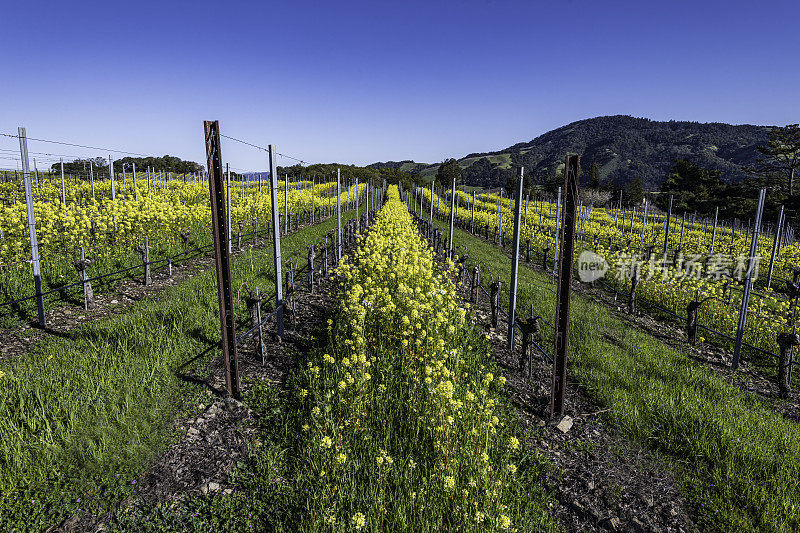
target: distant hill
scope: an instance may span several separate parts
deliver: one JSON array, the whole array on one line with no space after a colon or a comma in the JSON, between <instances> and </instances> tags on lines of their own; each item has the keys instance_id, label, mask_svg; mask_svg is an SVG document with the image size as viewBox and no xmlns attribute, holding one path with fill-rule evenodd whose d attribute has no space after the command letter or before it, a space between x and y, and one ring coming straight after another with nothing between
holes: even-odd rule
<instances>
[{"instance_id":1,"label":"distant hill","mask_svg":"<svg viewBox=\"0 0 800 533\"><path fill-rule=\"evenodd\" d=\"M546 133L528 142L522 142L502 150L470 154L458 160L464 171L464 184L486 187L502 186L517 166L524 166L537 182L544 182L547 176L562 169L565 153L572 152L581 154L582 180L588 180L588 168L595 162L600 166L601 182L612 181L622 185L637 177L642 178L645 189L658 189L665 178L673 161L678 158L685 158L703 167L722 170L725 182L737 182L748 176L743 167L754 165L759 154L756 147L766 144L770 126L738 125L674 121L662 122L622 115L599 117L578 121ZM410 161L374 163L375 168L397 168L426 177L434 176L438 166Z\"/></svg>"},{"instance_id":2,"label":"distant hill","mask_svg":"<svg viewBox=\"0 0 800 533\"><path fill-rule=\"evenodd\" d=\"M375 168L400 170L411 173L419 173L432 165L425 163L419 163L409 160L402 161L393 161L374 163L368 166Z\"/></svg>"}]
</instances>

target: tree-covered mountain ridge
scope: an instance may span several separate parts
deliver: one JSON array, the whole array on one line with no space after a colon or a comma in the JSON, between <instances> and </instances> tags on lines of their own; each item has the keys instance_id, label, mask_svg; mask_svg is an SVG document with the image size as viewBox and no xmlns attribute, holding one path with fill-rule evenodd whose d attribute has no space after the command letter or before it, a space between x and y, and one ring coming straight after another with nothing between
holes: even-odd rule
<instances>
[{"instance_id":1,"label":"tree-covered mountain ridge","mask_svg":"<svg viewBox=\"0 0 800 533\"><path fill-rule=\"evenodd\" d=\"M544 182L548 176L562 169L565 153L577 153L581 155L581 167L586 171L594 162L599 166L601 183L606 184L608 180L623 185L636 178L641 178L645 189L657 190L668 175L671 167L676 159L686 159L702 167L721 171L723 181L734 183L751 176L746 168L755 166L759 155L757 147L767 143L768 133L774 126L742 125L680 121L659 121L622 115L598 117L577 121L543 134L527 142L521 142L502 150L469 154L458 161L463 170L464 183L472 186L495 187L504 185L515 167L523 166L536 182ZM430 177L435 176L438 165L406 161L375 163L371 166L378 168L393 168ZM582 180L588 180L588 172L583 172Z\"/></svg>"}]
</instances>

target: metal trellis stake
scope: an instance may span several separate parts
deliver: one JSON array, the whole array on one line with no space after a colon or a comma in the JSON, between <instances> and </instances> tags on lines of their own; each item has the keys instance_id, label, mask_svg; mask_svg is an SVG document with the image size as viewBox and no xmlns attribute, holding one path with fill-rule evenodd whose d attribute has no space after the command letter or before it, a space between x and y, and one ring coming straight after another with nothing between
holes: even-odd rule
<instances>
[{"instance_id":1,"label":"metal trellis stake","mask_svg":"<svg viewBox=\"0 0 800 533\"><path fill-rule=\"evenodd\" d=\"M114 172L113 159L110 154L108 158L109 164L109 173L111 182L112 196L112 200L116 200L115 185L115 179Z\"/></svg>"},{"instance_id":2,"label":"metal trellis stake","mask_svg":"<svg viewBox=\"0 0 800 533\"><path fill-rule=\"evenodd\" d=\"M521 167L515 200L514 225L511 272L509 304L508 331L507 338L508 349L513 352L514 346L514 338L516 314L516 301L518 281L519 250L519 246L521 227L521 216L523 196L523 183L524 167Z\"/></svg>"},{"instance_id":3,"label":"metal trellis stake","mask_svg":"<svg viewBox=\"0 0 800 533\"><path fill-rule=\"evenodd\" d=\"M564 401L566 385L566 370L569 329L571 286L573 270L574 235L578 197L578 188L577 181L580 167L578 155L568 155L566 159L565 172L563 222L561 226L561 248L559 270L559 279L556 306L555 322L556 326L553 359L553 372L550 413L552 417L561 417L564 413Z\"/></svg>"},{"instance_id":4,"label":"metal trellis stake","mask_svg":"<svg viewBox=\"0 0 800 533\"><path fill-rule=\"evenodd\" d=\"M647 220L648 205L647 200L645 200L644 213L643 211L642 226L640 240L639 252L641 253L643 246L644 236Z\"/></svg>"},{"instance_id":5,"label":"metal trellis stake","mask_svg":"<svg viewBox=\"0 0 800 533\"><path fill-rule=\"evenodd\" d=\"M476 195L475 191L473 191L472 196L471 217L471 223L470 230L471 234L474 234L475 222L475 199Z\"/></svg>"},{"instance_id":6,"label":"metal trellis stake","mask_svg":"<svg viewBox=\"0 0 800 533\"><path fill-rule=\"evenodd\" d=\"M26 131L24 127L19 127L18 129L24 186L25 190L27 220L28 224L31 249L31 262L33 270L39 325L46 328L42 290L41 272L35 219L32 192L32 188L27 145Z\"/></svg>"},{"instance_id":7,"label":"metal trellis stake","mask_svg":"<svg viewBox=\"0 0 800 533\"><path fill-rule=\"evenodd\" d=\"M283 279L281 270L282 266L280 236L280 228L279 213L277 201L278 186L276 164L276 155L274 145L269 145L269 161L271 188L271 209L274 239L273 241L275 282L276 292L276 316L278 333L278 337L282 340L284 335L283 288Z\"/></svg>"},{"instance_id":8,"label":"metal trellis stake","mask_svg":"<svg viewBox=\"0 0 800 533\"><path fill-rule=\"evenodd\" d=\"M61 203L65 205L65 191L64 172L63 159L60 159L60 173L62 190L61 199Z\"/></svg>"},{"instance_id":9,"label":"metal trellis stake","mask_svg":"<svg viewBox=\"0 0 800 533\"><path fill-rule=\"evenodd\" d=\"M240 390L234 316L234 308L230 261L226 239L228 234L226 226L224 187L219 126L219 121L204 121L204 127L212 218L212 226L214 241L221 328L222 335L221 344L226 373L226 388L229 394L237 400L240 396Z\"/></svg>"},{"instance_id":10,"label":"metal trellis stake","mask_svg":"<svg viewBox=\"0 0 800 533\"><path fill-rule=\"evenodd\" d=\"M778 245L780 238L782 225L784 221L784 205L780 206L778 220L775 233L769 268L766 288L769 289L771 285Z\"/></svg>"},{"instance_id":11,"label":"metal trellis stake","mask_svg":"<svg viewBox=\"0 0 800 533\"><path fill-rule=\"evenodd\" d=\"M289 187L288 174L285 174L284 199L284 226L285 224L284 233L288 235L289 229L288 204L288 189Z\"/></svg>"},{"instance_id":12,"label":"metal trellis stake","mask_svg":"<svg viewBox=\"0 0 800 533\"><path fill-rule=\"evenodd\" d=\"M452 259L453 255L453 238L455 210L455 201L456 179L455 175L452 180L452 186L451 193L449 231L448 244L447 257Z\"/></svg>"},{"instance_id":13,"label":"metal trellis stake","mask_svg":"<svg viewBox=\"0 0 800 533\"><path fill-rule=\"evenodd\" d=\"M341 260L342 254L342 234L341 211L341 180L340 171L337 167L337 263Z\"/></svg>"},{"instance_id":14,"label":"metal trellis stake","mask_svg":"<svg viewBox=\"0 0 800 533\"><path fill-rule=\"evenodd\" d=\"M663 254L666 254L667 252L669 238L671 217L672 215L673 195L670 195L669 201L668 212L665 221L665 229L663 249Z\"/></svg>"},{"instance_id":15,"label":"metal trellis stake","mask_svg":"<svg viewBox=\"0 0 800 533\"><path fill-rule=\"evenodd\" d=\"M559 240L561 231L562 193L562 187L558 187L556 215L556 230L555 235L554 258L553 273L557 273L559 257L560 257ZM565 177L567 172L566 167L565 168Z\"/></svg>"},{"instance_id":16,"label":"metal trellis stake","mask_svg":"<svg viewBox=\"0 0 800 533\"><path fill-rule=\"evenodd\" d=\"M749 299L752 286L752 278L756 263L756 258L759 230L761 223L766 191L763 187L760 191L752 240L751 245L748 268L745 275L745 281L741 307L735 342L732 366L734 369L738 368L743 340L743 336L747 318Z\"/></svg>"},{"instance_id":17,"label":"metal trellis stake","mask_svg":"<svg viewBox=\"0 0 800 533\"><path fill-rule=\"evenodd\" d=\"M429 222L432 228L433 222L433 214L434 204L433 200L434 190L434 185L435 181L434 179L431 183L430 193L430 220Z\"/></svg>"},{"instance_id":18,"label":"metal trellis stake","mask_svg":"<svg viewBox=\"0 0 800 533\"><path fill-rule=\"evenodd\" d=\"M227 215L228 254L231 254L232 250L231 237L232 228L231 227L232 220L231 219L231 183L230 176L229 163L226 163L226 193Z\"/></svg>"}]
</instances>

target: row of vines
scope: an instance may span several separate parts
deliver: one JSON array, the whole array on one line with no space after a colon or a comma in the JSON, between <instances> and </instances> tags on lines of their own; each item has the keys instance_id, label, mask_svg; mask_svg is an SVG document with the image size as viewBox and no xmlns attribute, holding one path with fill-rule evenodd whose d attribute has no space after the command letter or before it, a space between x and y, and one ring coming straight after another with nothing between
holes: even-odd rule
<instances>
[{"instance_id":1,"label":"row of vines","mask_svg":"<svg viewBox=\"0 0 800 533\"><path fill-rule=\"evenodd\" d=\"M702 302L698 315L701 341L713 331L718 332L715 339L726 345L736 334L742 295L740 279L747 268L751 238L745 231L718 233L714 238L710 225L686 222L674 216L670 223L667 255L661 255L665 232L665 217L632 212L614 213L604 209L581 206L578 213L578 235L576 262L581 250L590 250L603 258L608 269L601 281L623 294L630 292L634 272L638 274L637 299L661 308L676 316L685 316L690 302ZM757 349L778 353L777 335L793 330L795 307L793 299L785 293L786 284L775 283L769 290L761 282L750 297L744 341ZM548 252L554 258L558 205L550 202L537 201L524 203L520 242L525 248L529 239L532 252L539 255ZM474 218L476 231L489 228L491 237L500 233L512 236L514 229L514 202L491 194L476 195ZM791 279L800 262L800 242L781 247L775 271L785 278ZM765 234L760 236L757 251L760 277L764 279L775 237ZM459 190L457 220L465 227L472 227L472 196ZM433 205L440 215L449 216L449 201L433 192ZM431 190L425 189L422 194L427 209L431 200Z\"/></svg>"}]
</instances>

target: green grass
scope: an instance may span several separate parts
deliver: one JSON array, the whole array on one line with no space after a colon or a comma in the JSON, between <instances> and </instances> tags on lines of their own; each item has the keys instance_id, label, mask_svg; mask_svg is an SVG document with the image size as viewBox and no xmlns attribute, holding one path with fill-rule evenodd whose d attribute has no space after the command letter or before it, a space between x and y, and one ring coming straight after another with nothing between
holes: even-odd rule
<instances>
[{"instance_id":1,"label":"green grass","mask_svg":"<svg viewBox=\"0 0 800 533\"><path fill-rule=\"evenodd\" d=\"M26 355L3 361L0 370L5 374L0 380L0 493L4 496L0 508L0 530L46 528L80 510L99 508L133 490L130 483L155 452L169 440L168 422L176 412L192 402L199 389L180 380L175 374L178 367L211 346L219 337L218 296L213 268L139 303L124 314L72 330L64 337L44 342ZM263 293L271 294L274 289L271 272L273 267L272 246L246 251L234 260L233 287L246 280L251 288L259 284ZM305 265L305 248L336 225L336 217L282 239L283 258L301 251L298 267ZM214 350L196 364L204 363L214 356ZM355 216L351 212L343 214L343 222ZM246 317L242 303L236 315Z\"/></svg>"},{"instance_id":2,"label":"green grass","mask_svg":"<svg viewBox=\"0 0 800 533\"><path fill-rule=\"evenodd\" d=\"M723 381L704 365L692 361L682 352L641 331L631 328L602 305L573 295L570 324L569 369L599 402L610 408L609 421L623 434L647 447L670 464L681 483L698 523L705 529L713 531L797 531L800 527L800 430L755 396ZM547 287L555 286L549 278L520 264L519 311L526 316L531 303L537 312L552 322L555 296ZM506 302L511 260L492 245L456 229L456 244L468 246L471 263L479 259L504 280ZM543 347L552 352L552 337L545 336Z\"/></svg>"}]
</instances>

